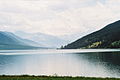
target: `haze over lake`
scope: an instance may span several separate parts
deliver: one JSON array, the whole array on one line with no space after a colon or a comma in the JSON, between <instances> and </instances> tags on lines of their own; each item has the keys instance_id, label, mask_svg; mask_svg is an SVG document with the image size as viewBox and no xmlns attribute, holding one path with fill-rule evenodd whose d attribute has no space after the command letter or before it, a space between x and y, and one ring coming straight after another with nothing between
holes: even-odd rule
<instances>
[{"instance_id":1,"label":"haze over lake","mask_svg":"<svg viewBox=\"0 0 120 80\"><path fill-rule=\"evenodd\" d=\"M99 77L115 77L120 78L120 50L116 49L93 49L84 50L86 49L80 50L65 50L47 49L42 49L40 50L1 50L0 53L0 75L4 75L2 74L9 75L19 75L23 74L36 75L52 75L56 74L59 76L80 76Z\"/></svg>"}]
</instances>

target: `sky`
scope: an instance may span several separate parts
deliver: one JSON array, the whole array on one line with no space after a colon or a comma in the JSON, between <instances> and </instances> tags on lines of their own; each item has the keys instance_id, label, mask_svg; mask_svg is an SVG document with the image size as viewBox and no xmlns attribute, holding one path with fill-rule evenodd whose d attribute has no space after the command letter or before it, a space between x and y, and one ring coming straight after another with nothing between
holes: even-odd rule
<instances>
[{"instance_id":1,"label":"sky","mask_svg":"<svg viewBox=\"0 0 120 80\"><path fill-rule=\"evenodd\" d=\"M19 31L23 31L33 33L39 32L43 33L57 36L64 35L69 35L77 33L85 33L87 34L100 29L104 27L104 26L108 24L116 21L120 19L120 0L0 0L0 30L3 31L8 31L12 32Z\"/></svg>"}]
</instances>

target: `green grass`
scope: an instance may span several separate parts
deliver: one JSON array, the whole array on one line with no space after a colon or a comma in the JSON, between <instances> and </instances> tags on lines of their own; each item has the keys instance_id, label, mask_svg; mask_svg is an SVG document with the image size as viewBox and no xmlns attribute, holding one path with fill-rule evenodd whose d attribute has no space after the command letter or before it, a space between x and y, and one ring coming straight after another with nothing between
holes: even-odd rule
<instances>
[{"instance_id":1,"label":"green grass","mask_svg":"<svg viewBox=\"0 0 120 80\"><path fill-rule=\"evenodd\" d=\"M49 76L30 76L26 75L18 76L6 76L2 75L1 77L0 75L0 80L120 80L120 77L119 79L117 78L99 78L85 77L65 77L67 76L63 77Z\"/></svg>"}]
</instances>

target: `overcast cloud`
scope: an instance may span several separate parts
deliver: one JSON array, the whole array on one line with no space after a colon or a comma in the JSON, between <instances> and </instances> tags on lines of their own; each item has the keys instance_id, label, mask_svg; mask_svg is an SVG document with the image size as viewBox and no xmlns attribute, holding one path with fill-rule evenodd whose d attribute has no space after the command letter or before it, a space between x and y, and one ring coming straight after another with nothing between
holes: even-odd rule
<instances>
[{"instance_id":1,"label":"overcast cloud","mask_svg":"<svg viewBox=\"0 0 120 80\"><path fill-rule=\"evenodd\" d=\"M13 31L11 32L18 31L35 32L40 32L48 34L57 35L62 35L78 33L85 33L87 34L94 31L98 30L103 27L109 23L116 21L120 19L120 0L0 0L0 30L9 31Z\"/></svg>"}]
</instances>

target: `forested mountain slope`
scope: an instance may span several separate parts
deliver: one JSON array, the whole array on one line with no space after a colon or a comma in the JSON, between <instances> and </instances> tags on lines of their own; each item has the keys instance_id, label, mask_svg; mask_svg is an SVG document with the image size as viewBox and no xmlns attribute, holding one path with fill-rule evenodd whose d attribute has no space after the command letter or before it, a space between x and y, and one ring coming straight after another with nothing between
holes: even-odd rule
<instances>
[{"instance_id":1,"label":"forested mountain slope","mask_svg":"<svg viewBox=\"0 0 120 80\"><path fill-rule=\"evenodd\" d=\"M71 49L86 48L120 48L120 20L118 21L117 21L106 26L100 30L97 31L83 37L65 46L64 45L64 49Z\"/></svg>"}]
</instances>

